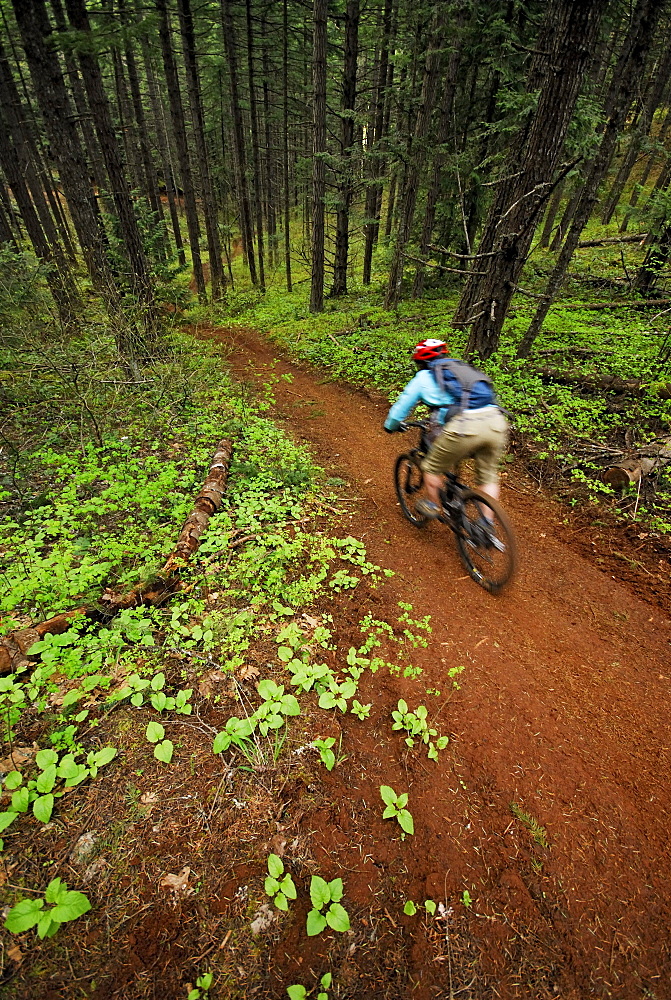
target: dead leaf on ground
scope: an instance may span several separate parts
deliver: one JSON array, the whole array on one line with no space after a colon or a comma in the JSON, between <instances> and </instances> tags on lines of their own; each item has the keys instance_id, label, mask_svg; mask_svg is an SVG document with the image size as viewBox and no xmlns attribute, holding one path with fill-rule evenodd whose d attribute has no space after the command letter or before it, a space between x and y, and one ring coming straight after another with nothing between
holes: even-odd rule
<instances>
[{"instance_id":1,"label":"dead leaf on ground","mask_svg":"<svg viewBox=\"0 0 671 1000\"><path fill-rule=\"evenodd\" d=\"M277 913L265 902L255 914L253 920L250 925L251 932L255 936L269 929L277 921Z\"/></svg>"},{"instance_id":2,"label":"dead leaf on ground","mask_svg":"<svg viewBox=\"0 0 671 1000\"><path fill-rule=\"evenodd\" d=\"M0 760L0 773L6 773L13 770L20 770L24 764L32 760L39 748L37 747L17 746L9 756Z\"/></svg>"},{"instance_id":3,"label":"dead leaf on ground","mask_svg":"<svg viewBox=\"0 0 671 1000\"><path fill-rule=\"evenodd\" d=\"M186 895L190 894L194 891L188 888L188 882L191 871L190 867L186 866L177 874L169 873L161 879L159 885L163 888L168 888L177 894L182 893Z\"/></svg>"},{"instance_id":4,"label":"dead leaf on ground","mask_svg":"<svg viewBox=\"0 0 671 1000\"><path fill-rule=\"evenodd\" d=\"M96 842L99 838L95 831L91 831L82 834L74 845L71 852L71 860L76 864L80 864L86 861L94 847Z\"/></svg>"},{"instance_id":5,"label":"dead leaf on ground","mask_svg":"<svg viewBox=\"0 0 671 1000\"><path fill-rule=\"evenodd\" d=\"M23 955L17 943L7 949L7 955L10 960L16 964L20 965L23 959Z\"/></svg>"},{"instance_id":6,"label":"dead leaf on ground","mask_svg":"<svg viewBox=\"0 0 671 1000\"><path fill-rule=\"evenodd\" d=\"M227 679L228 675L218 670L210 670L200 681L198 687L199 693L204 697L209 698L215 685L221 683Z\"/></svg>"},{"instance_id":7,"label":"dead leaf on ground","mask_svg":"<svg viewBox=\"0 0 671 1000\"><path fill-rule=\"evenodd\" d=\"M239 676L241 680L249 679L253 679L259 676L260 672L258 668L252 665L246 665L241 668Z\"/></svg>"},{"instance_id":8,"label":"dead leaf on ground","mask_svg":"<svg viewBox=\"0 0 671 1000\"><path fill-rule=\"evenodd\" d=\"M141 795L140 800L141 805L145 807L143 811L145 817L149 817L152 811L153 807L158 801L158 795L154 792L146 792Z\"/></svg>"},{"instance_id":9,"label":"dead leaf on ground","mask_svg":"<svg viewBox=\"0 0 671 1000\"><path fill-rule=\"evenodd\" d=\"M319 623L319 619L313 617L303 613L303 619L310 627L315 628Z\"/></svg>"}]
</instances>

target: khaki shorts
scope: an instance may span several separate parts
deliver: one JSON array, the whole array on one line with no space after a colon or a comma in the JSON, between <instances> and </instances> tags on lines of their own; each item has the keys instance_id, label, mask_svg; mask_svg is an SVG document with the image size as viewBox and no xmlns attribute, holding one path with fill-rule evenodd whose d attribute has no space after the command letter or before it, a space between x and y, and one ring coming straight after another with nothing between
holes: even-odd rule
<instances>
[{"instance_id":1,"label":"khaki shorts","mask_svg":"<svg viewBox=\"0 0 671 1000\"><path fill-rule=\"evenodd\" d=\"M498 469L500 460L507 446L509 427L504 415L497 407L491 406L475 410L468 410L451 419L434 442L422 464L423 472L439 475L449 471L454 472L460 461L475 456L476 485L498 484Z\"/></svg>"}]
</instances>

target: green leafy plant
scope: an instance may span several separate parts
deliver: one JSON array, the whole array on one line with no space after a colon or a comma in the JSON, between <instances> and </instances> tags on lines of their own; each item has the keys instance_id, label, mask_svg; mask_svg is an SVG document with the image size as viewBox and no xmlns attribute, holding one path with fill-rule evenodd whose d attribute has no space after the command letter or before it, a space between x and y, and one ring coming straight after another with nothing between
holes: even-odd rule
<instances>
[{"instance_id":1,"label":"green leafy plant","mask_svg":"<svg viewBox=\"0 0 671 1000\"><path fill-rule=\"evenodd\" d=\"M4 926L12 933L20 934L36 926L39 938L51 937L57 932L62 923L74 920L90 910L92 905L84 893L68 890L66 883L59 878L55 878L48 885L43 898L23 899L9 910ZM55 904L50 908L45 908L45 903Z\"/></svg>"},{"instance_id":2,"label":"green leafy plant","mask_svg":"<svg viewBox=\"0 0 671 1000\"><path fill-rule=\"evenodd\" d=\"M336 758L332 748L335 744L335 738L331 737L324 739L315 739L313 745L319 752L321 759L328 771L332 770L336 763Z\"/></svg>"},{"instance_id":3,"label":"green leafy plant","mask_svg":"<svg viewBox=\"0 0 671 1000\"><path fill-rule=\"evenodd\" d=\"M468 890L466 888L462 894L461 900L463 904L466 908L470 908L472 905L472 899Z\"/></svg>"},{"instance_id":4,"label":"green leafy plant","mask_svg":"<svg viewBox=\"0 0 671 1000\"><path fill-rule=\"evenodd\" d=\"M393 723L392 730L405 730L408 734L405 740L407 746L413 748L417 739L428 747L427 752L429 759L438 760L438 750L442 750L447 746L449 741L448 737L443 736L438 738L434 744L433 737L437 737L437 730L429 727L427 719L428 713L426 706L420 704L414 712L410 711L406 702L401 698L398 703L398 709L392 712Z\"/></svg>"},{"instance_id":5,"label":"green leafy plant","mask_svg":"<svg viewBox=\"0 0 671 1000\"><path fill-rule=\"evenodd\" d=\"M208 992L212 984L213 978L213 973L207 973L198 977L196 980L195 988L191 989L187 996L187 1000L208 1000L209 993Z\"/></svg>"},{"instance_id":6,"label":"green leafy plant","mask_svg":"<svg viewBox=\"0 0 671 1000\"><path fill-rule=\"evenodd\" d=\"M264 888L267 895L271 897L278 908L284 911L288 911L288 900L293 900L297 898L297 892L290 873L284 874L284 865L280 857L274 854L270 854L267 859L268 875L265 880Z\"/></svg>"},{"instance_id":7,"label":"green leafy plant","mask_svg":"<svg viewBox=\"0 0 671 1000\"><path fill-rule=\"evenodd\" d=\"M147 726L146 733L146 737L149 742L155 744L154 751L154 755L157 760L167 764L171 762L174 750L174 746L171 740L165 738L165 728L160 724L152 720Z\"/></svg>"},{"instance_id":8,"label":"green leafy plant","mask_svg":"<svg viewBox=\"0 0 671 1000\"><path fill-rule=\"evenodd\" d=\"M347 699L351 698L357 691L357 685L355 681L351 679L346 679L339 683L332 673L329 678L327 688L320 694L318 703L320 708L327 710L335 708L339 708L342 713L347 712Z\"/></svg>"},{"instance_id":9,"label":"green leafy plant","mask_svg":"<svg viewBox=\"0 0 671 1000\"><path fill-rule=\"evenodd\" d=\"M524 811L514 800L510 805L511 812L530 832L535 842L544 848L548 848L547 833L545 828L539 824L537 820L530 814Z\"/></svg>"},{"instance_id":10,"label":"green leafy plant","mask_svg":"<svg viewBox=\"0 0 671 1000\"><path fill-rule=\"evenodd\" d=\"M314 936L319 934L328 926L341 933L347 931L350 927L349 915L340 902L344 892L342 879L337 878L329 882L318 876L312 876L310 888L310 893L312 908L307 915L306 929L308 936Z\"/></svg>"},{"instance_id":11,"label":"green leafy plant","mask_svg":"<svg viewBox=\"0 0 671 1000\"><path fill-rule=\"evenodd\" d=\"M306 1000L308 993L308 989L299 984L286 987L290 1000ZM320 980L320 990L317 994L316 1000L328 1000L328 995L326 991L331 985L332 981L332 973L324 973Z\"/></svg>"},{"instance_id":12,"label":"green leafy plant","mask_svg":"<svg viewBox=\"0 0 671 1000\"><path fill-rule=\"evenodd\" d=\"M372 702L366 705L361 704L357 699L354 699L350 708L351 713L356 715L361 720L369 717L372 706Z\"/></svg>"},{"instance_id":13,"label":"green leafy plant","mask_svg":"<svg viewBox=\"0 0 671 1000\"><path fill-rule=\"evenodd\" d=\"M415 904L412 900L408 900L405 904L403 910L404 914L411 916L415 915L417 911L417 908Z\"/></svg>"},{"instance_id":14,"label":"green leafy plant","mask_svg":"<svg viewBox=\"0 0 671 1000\"><path fill-rule=\"evenodd\" d=\"M300 716L300 707L294 695L284 693L284 685L279 685L269 679L263 679L257 686L257 690L263 701L254 713L254 717L258 723L259 730L264 737L270 729L279 729L285 722L285 716Z\"/></svg>"},{"instance_id":15,"label":"green leafy plant","mask_svg":"<svg viewBox=\"0 0 671 1000\"><path fill-rule=\"evenodd\" d=\"M403 831L402 838L407 834L414 835L414 823L413 818L410 812L406 807L408 802L408 795L406 792L398 796L390 786L383 785L380 788L381 797L386 807L383 812L383 819L396 818Z\"/></svg>"},{"instance_id":16,"label":"green leafy plant","mask_svg":"<svg viewBox=\"0 0 671 1000\"><path fill-rule=\"evenodd\" d=\"M226 750L232 745L238 748L247 756L252 752L252 745L249 738L254 733L255 721L252 717L243 719L232 717L227 721L225 728L215 736L213 743L213 751L216 755Z\"/></svg>"}]
</instances>

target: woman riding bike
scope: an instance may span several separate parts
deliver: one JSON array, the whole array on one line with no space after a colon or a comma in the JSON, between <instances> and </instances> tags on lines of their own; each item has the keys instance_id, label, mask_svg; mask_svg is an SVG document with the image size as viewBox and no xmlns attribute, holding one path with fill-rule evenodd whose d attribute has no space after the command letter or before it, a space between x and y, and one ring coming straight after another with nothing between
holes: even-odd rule
<instances>
[{"instance_id":1,"label":"woman riding bike","mask_svg":"<svg viewBox=\"0 0 671 1000\"><path fill-rule=\"evenodd\" d=\"M447 343L437 339L428 339L417 344L413 352L413 358L419 370L390 409L384 424L385 431L392 433L400 429L402 422L421 401L432 410L432 421L440 430L422 464L427 496L416 501L416 509L423 517L434 519L441 515L440 494L444 473L455 471L460 461L474 456L477 487L481 492L497 500L499 495L499 463L507 446L509 427L504 415L497 404L487 376L453 359L447 359ZM467 390L458 380L459 371L466 371L471 380Z\"/></svg>"}]
</instances>

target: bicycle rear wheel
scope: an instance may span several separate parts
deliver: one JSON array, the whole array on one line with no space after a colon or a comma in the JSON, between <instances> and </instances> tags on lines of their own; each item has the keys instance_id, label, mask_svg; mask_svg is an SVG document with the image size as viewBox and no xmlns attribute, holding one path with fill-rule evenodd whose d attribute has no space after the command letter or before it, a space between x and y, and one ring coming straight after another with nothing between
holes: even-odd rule
<instances>
[{"instance_id":1,"label":"bicycle rear wheel","mask_svg":"<svg viewBox=\"0 0 671 1000\"><path fill-rule=\"evenodd\" d=\"M416 527L422 527L428 519L415 511L415 498L421 492L423 485L423 473L413 459L412 455L407 452L398 456L394 470L394 480L396 493L404 516Z\"/></svg>"},{"instance_id":2,"label":"bicycle rear wheel","mask_svg":"<svg viewBox=\"0 0 671 1000\"><path fill-rule=\"evenodd\" d=\"M507 516L497 501L476 491L469 490L462 494L462 508L454 526L460 557L470 576L484 589L493 594L498 593L512 577L516 569L517 553L513 531Z\"/></svg>"}]
</instances>

